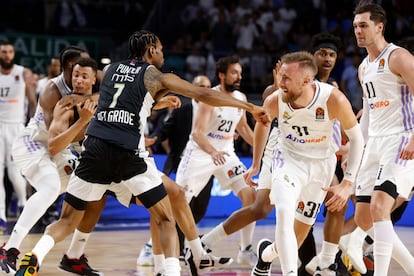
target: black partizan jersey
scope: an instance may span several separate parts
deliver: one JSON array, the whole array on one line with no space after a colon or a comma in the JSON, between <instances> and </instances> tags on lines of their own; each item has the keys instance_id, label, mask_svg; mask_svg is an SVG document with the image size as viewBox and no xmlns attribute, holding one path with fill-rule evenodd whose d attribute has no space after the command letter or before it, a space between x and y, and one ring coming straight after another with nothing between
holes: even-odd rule
<instances>
[{"instance_id":1,"label":"black partizan jersey","mask_svg":"<svg viewBox=\"0 0 414 276\"><path fill-rule=\"evenodd\" d=\"M103 80L100 86L100 95L96 114L89 126L86 134L100 138L120 147L130 150L145 151L144 128L147 118L150 114L154 101L151 95L145 87L143 79L146 70L151 65L147 63L134 60L125 60L110 65L104 76Z\"/></svg>"}]
</instances>

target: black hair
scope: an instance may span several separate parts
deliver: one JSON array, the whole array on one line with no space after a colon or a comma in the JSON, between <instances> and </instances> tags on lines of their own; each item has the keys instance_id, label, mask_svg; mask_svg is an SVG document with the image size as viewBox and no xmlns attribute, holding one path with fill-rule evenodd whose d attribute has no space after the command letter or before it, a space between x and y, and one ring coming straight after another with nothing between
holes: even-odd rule
<instances>
[{"instance_id":1,"label":"black hair","mask_svg":"<svg viewBox=\"0 0 414 276\"><path fill-rule=\"evenodd\" d=\"M82 67L91 67L95 74L97 73L98 67L97 63L93 58L87 57L82 57L78 59L74 65L78 65Z\"/></svg>"},{"instance_id":2,"label":"black hair","mask_svg":"<svg viewBox=\"0 0 414 276\"><path fill-rule=\"evenodd\" d=\"M313 54L320 48L322 48L320 46L326 45L330 45L329 49L330 48L331 48L337 52L338 52L341 47L342 47L342 43L339 37L336 36L329 33L323 32L322 33L318 33L312 36L310 52Z\"/></svg>"},{"instance_id":3,"label":"black hair","mask_svg":"<svg viewBox=\"0 0 414 276\"><path fill-rule=\"evenodd\" d=\"M61 66L63 70L65 69L69 61L76 57L80 57L82 53L86 53L87 51L79 47L71 45L62 50L59 58L61 63Z\"/></svg>"},{"instance_id":4,"label":"black hair","mask_svg":"<svg viewBox=\"0 0 414 276\"><path fill-rule=\"evenodd\" d=\"M377 24L379 23L383 23L384 27L382 31L383 35L384 34L387 21L387 17L386 12L381 5L372 2L372 1L366 0L368 1L360 1L358 5L356 7L353 13L354 15L361 14L366 12L370 12L370 20L371 20Z\"/></svg>"},{"instance_id":5,"label":"black hair","mask_svg":"<svg viewBox=\"0 0 414 276\"><path fill-rule=\"evenodd\" d=\"M0 46L6 45L10 45L14 47L14 46L10 41L6 40L1 40L0 42Z\"/></svg>"},{"instance_id":6,"label":"black hair","mask_svg":"<svg viewBox=\"0 0 414 276\"><path fill-rule=\"evenodd\" d=\"M129 58L134 59L141 60L144 55L146 51L149 46L153 46L156 47L156 43L160 40L159 39L156 35L149 31L144 30L140 30L133 33L130 37L128 42Z\"/></svg>"},{"instance_id":7,"label":"black hair","mask_svg":"<svg viewBox=\"0 0 414 276\"><path fill-rule=\"evenodd\" d=\"M226 73L228 68L231 64L240 63L240 59L238 56L234 55L230 56L228 56L220 58L216 63L216 76L218 80L219 78L219 73Z\"/></svg>"}]
</instances>

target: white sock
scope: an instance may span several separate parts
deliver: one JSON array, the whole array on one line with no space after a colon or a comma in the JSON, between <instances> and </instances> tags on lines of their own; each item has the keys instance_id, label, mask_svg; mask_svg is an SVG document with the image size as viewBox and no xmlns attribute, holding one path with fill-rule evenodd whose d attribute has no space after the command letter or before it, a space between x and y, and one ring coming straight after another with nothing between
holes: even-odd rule
<instances>
[{"instance_id":1,"label":"white sock","mask_svg":"<svg viewBox=\"0 0 414 276\"><path fill-rule=\"evenodd\" d=\"M32 254L33 252L36 256L38 260L39 265L42 264L43 261L46 256L53 247L54 247L55 243L54 238L53 240L52 236L44 234L40 239L32 250Z\"/></svg>"},{"instance_id":2,"label":"white sock","mask_svg":"<svg viewBox=\"0 0 414 276\"><path fill-rule=\"evenodd\" d=\"M347 247L349 248L350 246L355 247L361 248L361 251L367 233L359 227L356 227L354 231L351 234L349 238Z\"/></svg>"},{"instance_id":3,"label":"white sock","mask_svg":"<svg viewBox=\"0 0 414 276\"><path fill-rule=\"evenodd\" d=\"M4 248L8 250L8 249L13 248L19 249L21 244L23 240L27 235L29 231L30 230L26 228L19 225L19 223L16 223L16 224L14 227L9 239L6 244Z\"/></svg>"},{"instance_id":4,"label":"white sock","mask_svg":"<svg viewBox=\"0 0 414 276\"><path fill-rule=\"evenodd\" d=\"M154 265L154 270L156 273L160 272L165 269L165 255L163 254L155 254L153 255Z\"/></svg>"},{"instance_id":5,"label":"white sock","mask_svg":"<svg viewBox=\"0 0 414 276\"><path fill-rule=\"evenodd\" d=\"M277 251L275 247L276 246L275 243L272 243L264 249L262 256L263 261L268 262L272 262L276 257L277 259L278 255Z\"/></svg>"},{"instance_id":6,"label":"white sock","mask_svg":"<svg viewBox=\"0 0 414 276\"><path fill-rule=\"evenodd\" d=\"M240 230L241 242L241 250L245 250L247 246L251 245L255 228L256 222L252 222L244 227Z\"/></svg>"},{"instance_id":7,"label":"white sock","mask_svg":"<svg viewBox=\"0 0 414 276\"><path fill-rule=\"evenodd\" d=\"M189 246L193 254L194 259L198 260L201 259L202 255L204 252L201 242L200 238L196 238L196 239L189 241L188 240Z\"/></svg>"},{"instance_id":8,"label":"white sock","mask_svg":"<svg viewBox=\"0 0 414 276\"><path fill-rule=\"evenodd\" d=\"M335 263L335 257L338 251L338 244L331 243L326 241L323 241L321 251L318 257L319 259L319 264L320 268L326 268L330 266L331 264Z\"/></svg>"},{"instance_id":9,"label":"white sock","mask_svg":"<svg viewBox=\"0 0 414 276\"><path fill-rule=\"evenodd\" d=\"M228 236L225 231L223 225L223 223L221 223L204 235L202 236L201 241L208 247L212 247L215 243L216 242L221 240Z\"/></svg>"},{"instance_id":10,"label":"white sock","mask_svg":"<svg viewBox=\"0 0 414 276\"><path fill-rule=\"evenodd\" d=\"M84 252L87 242L90 236L90 233L87 233L81 232L77 229L75 229L69 248L66 253L66 255L71 259L75 259L73 258L79 259Z\"/></svg>"},{"instance_id":11,"label":"white sock","mask_svg":"<svg viewBox=\"0 0 414 276\"><path fill-rule=\"evenodd\" d=\"M182 275L180 273L181 268L179 263L179 259L174 257L169 257L165 259L165 274L170 276L178 276Z\"/></svg>"}]
</instances>

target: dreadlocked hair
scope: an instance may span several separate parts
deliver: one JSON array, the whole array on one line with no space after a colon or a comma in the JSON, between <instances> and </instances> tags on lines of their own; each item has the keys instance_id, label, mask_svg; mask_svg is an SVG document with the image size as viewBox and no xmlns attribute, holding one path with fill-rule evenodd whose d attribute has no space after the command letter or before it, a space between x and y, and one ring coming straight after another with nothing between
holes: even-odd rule
<instances>
[{"instance_id":1,"label":"dreadlocked hair","mask_svg":"<svg viewBox=\"0 0 414 276\"><path fill-rule=\"evenodd\" d=\"M135 32L130 36L128 44L129 56L129 58L134 59L141 59L144 55L149 45L150 46L156 46L156 44L159 40L159 38L154 34L148 31L144 30L140 30Z\"/></svg>"}]
</instances>

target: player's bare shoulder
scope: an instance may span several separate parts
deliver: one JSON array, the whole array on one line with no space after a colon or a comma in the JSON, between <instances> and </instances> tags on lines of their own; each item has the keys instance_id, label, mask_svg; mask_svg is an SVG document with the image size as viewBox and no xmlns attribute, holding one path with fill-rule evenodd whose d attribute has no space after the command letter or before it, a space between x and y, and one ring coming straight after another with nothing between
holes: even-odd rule
<instances>
[{"instance_id":1,"label":"player's bare shoulder","mask_svg":"<svg viewBox=\"0 0 414 276\"><path fill-rule=\"evenodd\" d=\"M278 109L279 94L282 93L280 88L267 96L264 102L263 106L266 111L271 117L273 119L277 117L278 117Z\"/></svg>"}]
</instances>

